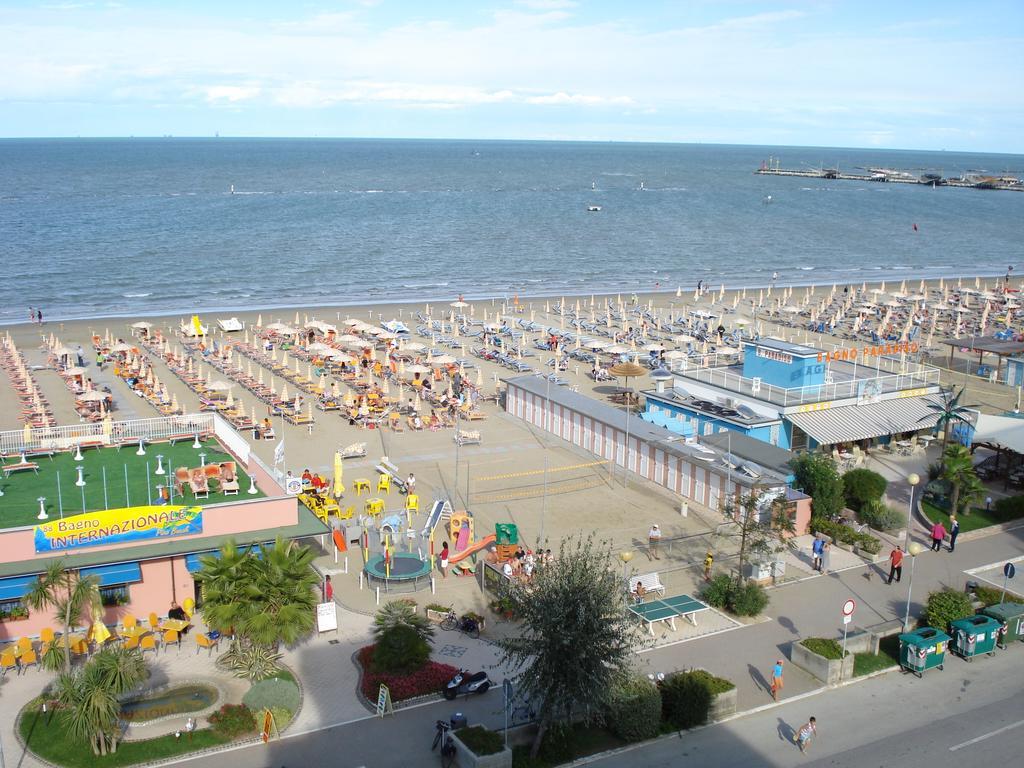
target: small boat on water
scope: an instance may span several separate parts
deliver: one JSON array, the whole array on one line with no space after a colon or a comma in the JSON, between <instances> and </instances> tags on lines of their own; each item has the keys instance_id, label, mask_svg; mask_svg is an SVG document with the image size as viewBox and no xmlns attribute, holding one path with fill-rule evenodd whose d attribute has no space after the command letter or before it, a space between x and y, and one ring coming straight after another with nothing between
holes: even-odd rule
<instances>
[{"instance_id":1,"label":"small boat on water","mask_svg":"<svg viewBox=\"0 0 1024 768\"><path fill-rule=\"evenodd\" d=\"M587 209L589 213L590 212L599 212L602 210L601 206L597 205L588 205Z\"/></svg>"}]
</instances>

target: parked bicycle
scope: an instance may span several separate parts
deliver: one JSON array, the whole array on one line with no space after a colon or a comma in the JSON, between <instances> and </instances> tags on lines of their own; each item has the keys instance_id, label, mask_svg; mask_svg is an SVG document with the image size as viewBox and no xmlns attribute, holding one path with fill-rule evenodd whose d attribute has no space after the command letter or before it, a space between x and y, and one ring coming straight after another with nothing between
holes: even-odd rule
<instances>
[{"instance_id":1,"label":"parked bicycle","mask_svg":"<svg viewBox=\"0 0 1024 768\"><path fill-rule=\"evenodd\" d=\"M442 621L440 625L442 629L450 631L457 629L467 635L475 639L480 637L480 629L477 620L468 616L458 617L453 608Z\"/></svg>"},{"instance_id":2,"label":"parked bicycle","mask_svg":"<svg viewBox=\"0 0 1024 768\"><path fill-rule=\"evenodd\" d=\"M436 750L440 744L440 753L443 768L449 768L453 765L456 753L456 749L451 736L451 723L439 719L436 723L436 731L432 746L432 751Z\"/></svg>"}]
</instances>

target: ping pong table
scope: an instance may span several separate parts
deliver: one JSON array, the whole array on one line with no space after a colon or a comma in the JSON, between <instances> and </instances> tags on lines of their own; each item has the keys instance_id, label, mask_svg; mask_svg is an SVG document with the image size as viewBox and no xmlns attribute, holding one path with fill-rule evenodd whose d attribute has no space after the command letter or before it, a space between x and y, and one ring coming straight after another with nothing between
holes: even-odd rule
<instances>
[{"instance_id":1,"label":"ping pong table","mask_svg":"<svg viewBox=\"0 0 1024 768\"><path fill-rule=\"evenodd\" d=\"M680 617L686 618L696 627L696 614L709 608L705 603L684 594L676 596L666 597L630 606L629 611L647 625L653 638L655 622L667 622L674 632L675 628L675 618Z\"/></svg>"}]
</instances>

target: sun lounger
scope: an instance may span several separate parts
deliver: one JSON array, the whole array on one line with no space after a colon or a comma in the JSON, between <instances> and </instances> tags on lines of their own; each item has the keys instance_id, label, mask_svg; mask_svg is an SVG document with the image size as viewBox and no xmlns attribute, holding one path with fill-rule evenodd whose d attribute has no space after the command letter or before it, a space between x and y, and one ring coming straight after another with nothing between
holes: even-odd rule
<instances>
[{"instance_id":1,"label":"sun lounger","mask_svg":"<svg viewBox=\"0 0 1024 768\"><path fill-rule=\"evenodd\" d=\"M206 476L201 468L195 468L189 474L189 485L195 498L209 498L209 488Z\"/></svg>"},{"instance_id":2,"label":"sun lounger","mask_svg":"<svg viewBox=\"0 0 1024 768\"><path fill-rule=\"evenodd\" d=\"M473 431L457 430L454 437L454 441L460 446L471 445L478 445L482 443L481 434L479 431Z\"/></svg>"}]
</instances>

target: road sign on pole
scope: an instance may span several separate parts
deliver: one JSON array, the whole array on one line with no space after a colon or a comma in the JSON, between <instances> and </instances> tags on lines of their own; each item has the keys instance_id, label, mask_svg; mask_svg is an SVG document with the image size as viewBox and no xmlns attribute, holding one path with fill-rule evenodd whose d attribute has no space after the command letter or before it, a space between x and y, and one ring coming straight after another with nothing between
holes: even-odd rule
<instances>
[{"instance_id":1,"label":"road sign on pole","mask_svg":"<svg viewBox=\"0 0 1024 768\"><path fill-rule=\"evenodd\" d=\"M852 619L856 606L856 602L852 599L847 599L842 606L842 612L844 628L843 637L841 664L846 655L846 646L848 627Z\"/></svg>"},{"instance_id":2,"label":"road sign on pole","mask_svg":"<svg viewBox=\"0 0 1024 768\"><path fill-rule=\"evenodd\" d=\"M1001 599L1000 600L1000 605L1005 601L1006 588L1008 579L1014 578L1015 574L1015 565L1009 562L1004 565L1003 574L1004 572L1004 581Z\"/></svg>"}]
</instances>

